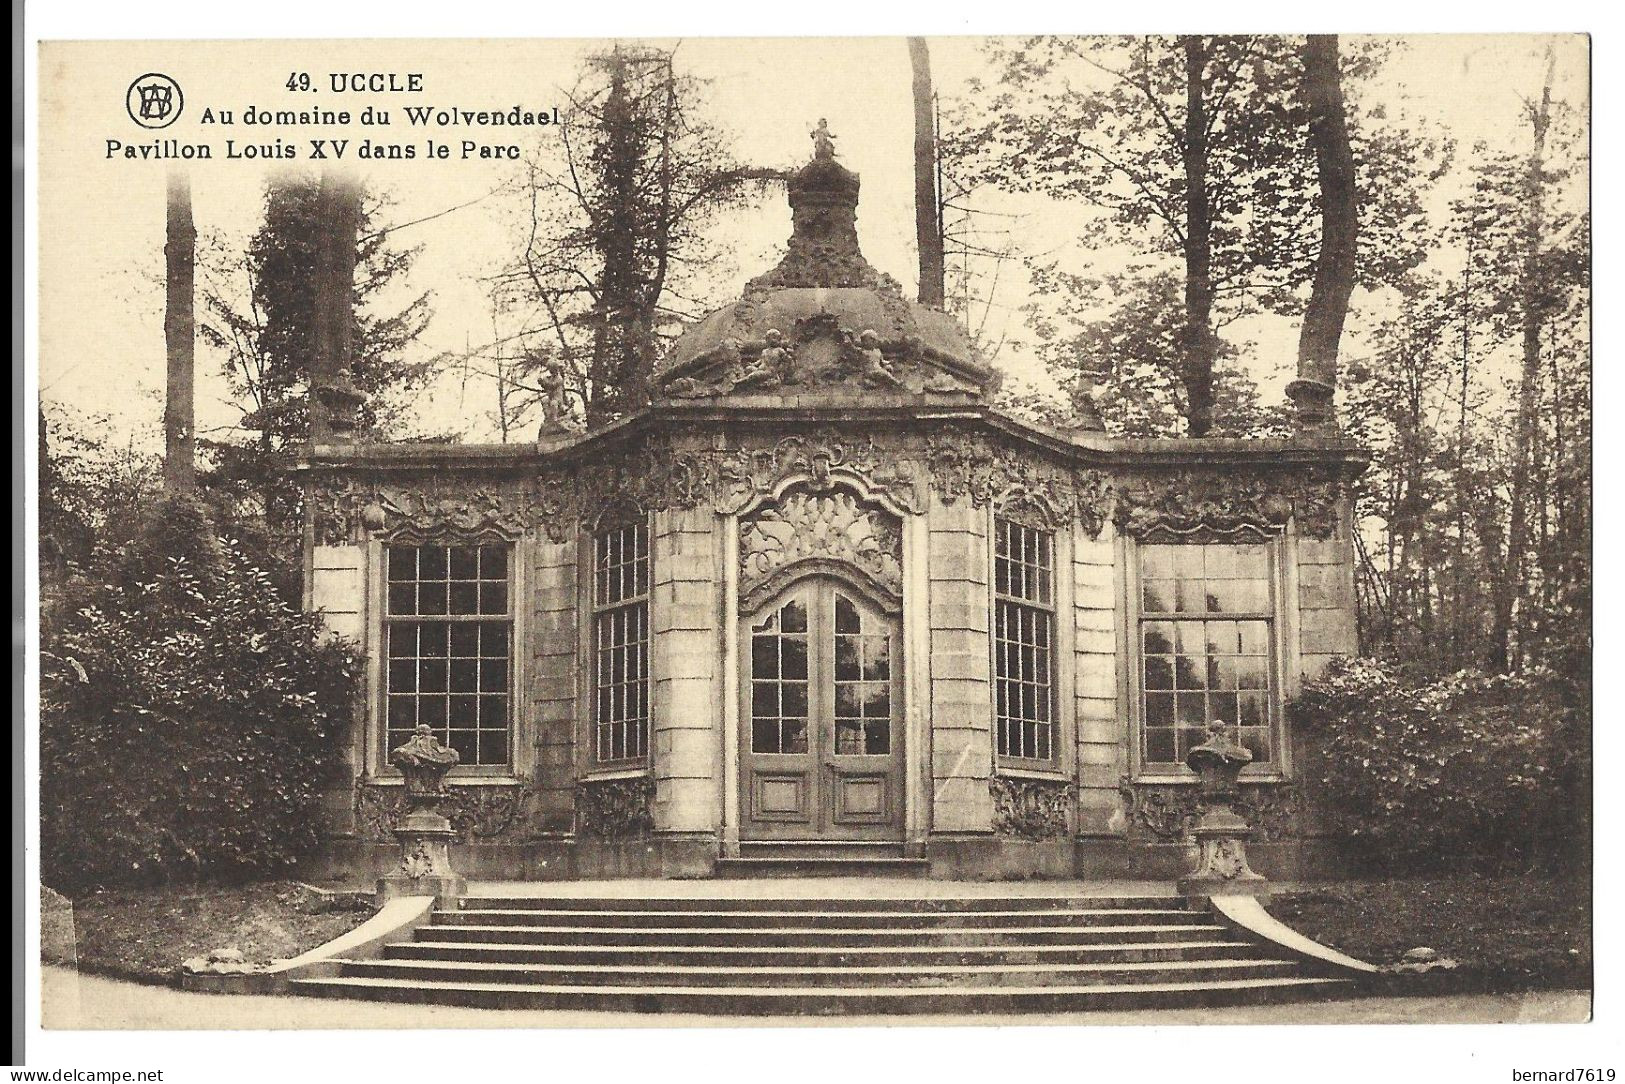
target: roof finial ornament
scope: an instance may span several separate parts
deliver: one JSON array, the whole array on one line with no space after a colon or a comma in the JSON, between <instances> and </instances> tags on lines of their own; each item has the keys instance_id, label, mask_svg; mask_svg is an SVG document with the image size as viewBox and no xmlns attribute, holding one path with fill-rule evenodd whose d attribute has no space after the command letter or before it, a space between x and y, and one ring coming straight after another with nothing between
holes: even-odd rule
<instances>
[{"instance_id":1,"label":"roof finial ornament","mask_svg":"<svg viewBox=\"0 0 1625 1084\"><path fill-rule=\"evenodd\" d=\"M836 154L832 135L829 130L827 118L820 118L816 127L810 134L814 142L814 160L833 160Z\"/></svg>"}]
</instances>

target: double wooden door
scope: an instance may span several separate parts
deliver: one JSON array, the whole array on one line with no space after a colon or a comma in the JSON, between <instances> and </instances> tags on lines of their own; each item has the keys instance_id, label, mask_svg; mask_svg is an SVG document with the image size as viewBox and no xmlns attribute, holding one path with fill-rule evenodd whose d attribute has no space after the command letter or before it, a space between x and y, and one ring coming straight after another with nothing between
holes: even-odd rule
<instances>
[{"instance_id":1,"label":"double wooden door","mask_svg":"<svg viewBox=\"0 0 1625 1084\"><path fill-rule=\"evenodd\" d=\"M902 838L904 765L900 719L900 622L838 580L817 577L792 586L742 621L741 711L742 839L895 840Z\"/></svg>"}]
</instances>

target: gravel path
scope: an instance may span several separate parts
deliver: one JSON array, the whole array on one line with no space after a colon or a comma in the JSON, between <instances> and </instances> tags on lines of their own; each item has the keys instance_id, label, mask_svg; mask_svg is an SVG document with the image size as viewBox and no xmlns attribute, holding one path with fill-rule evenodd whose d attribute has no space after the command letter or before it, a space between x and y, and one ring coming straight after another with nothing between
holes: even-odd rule
<instances>
[{"instance_id":1,"label":"gravel path","mask_svg":"<svg viewBox=\"0 0 1625 1084\"><path fill-rule=\"evenodd\" d=\"M192 993L80 974L63 967L45 966L41 979L46 1029L259 1029L580 1027L781 1026L807 1022L801 1018L726 1018L675 1015L655 1016L601 1012L507 1011L270 996L224 996ZM1303 1005L1044 1015L997 1021L984 1017L820 1018L819 1023L830 1025L956 1025L1016 1022L1023 1024L1393 1024L1578 1023L1590 1019L1591 995L1585 991L1545 991L1512 995L1467 995L1433 998L1369 998Z\"/></svg>"}]
</instances>

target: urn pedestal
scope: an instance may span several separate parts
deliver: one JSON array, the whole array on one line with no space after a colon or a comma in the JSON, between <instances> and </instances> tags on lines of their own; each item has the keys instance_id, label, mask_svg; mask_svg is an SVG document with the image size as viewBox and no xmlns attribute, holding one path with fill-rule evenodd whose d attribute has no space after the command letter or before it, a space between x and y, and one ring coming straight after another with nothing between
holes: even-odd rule
<instances>
[{"instance_id":1,"label":"urn pedestal","mask_svg":"<svg viewBox=\"0 0 1625 1084\"><path fill-rule=\"evenodd\" d=\"M1195 869L1177 881L1178 891L1192 901L1205 903L1215 895L1247 895L1268 903L1269 881L1249 867L1245 845L1253 831L1237 810L1240 771L1253 759L1250 752L1224 734L1222 727L1214 726L1205 742L1189 751L1186 762L1200 776L1199 814L1192 831L1198 851Z\"/></svg>"},{"instance_id":2,"label":"urn pedestal","mask_svg":"<svg viewBox=\"0 0 1625 1084\"><path fill-rule=\"evenodd\" d=\"M392 829L401 847L401 862L395 870L376 881L376 900L380 907L389 900L404 896L435 896L437 907L454 908L466 889L466 880L452 869L449 847L457 834L439 807L445 793L444 776L459 760L458 754L438 741L428 726L419 725L412 739L391 752L389 759L403 771L409 808Z\"/></svg>"}]
</instances>

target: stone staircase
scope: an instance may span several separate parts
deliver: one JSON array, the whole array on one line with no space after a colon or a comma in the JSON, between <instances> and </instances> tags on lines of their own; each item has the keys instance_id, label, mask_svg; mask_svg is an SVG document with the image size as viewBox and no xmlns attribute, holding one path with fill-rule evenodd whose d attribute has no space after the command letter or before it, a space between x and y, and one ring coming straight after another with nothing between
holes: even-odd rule
<instances>
[{"instance_id":1,"label":"stone staircase","mask_svg":"<svg viewBox=\"0 0 1625 1084\"><path fill-rule=\"evenodd\" d=\"M853 877L918 878L929 875L930 864L926 859L907 856L901 843L797 841L742 842L737 856L719 858L715 874L722 878L830 878Z\"/></svg>"},{"instance_id":2,"label":"stone staircase","mask_svg":"<svg viewBox=\"0 0 1625 1084\"><path fill-rule=\"evenodd\" d=\"M345 961L334 976L293 979L290 992L307 995L482 1007L737 1015L1011 1014L1084 1010L1233 1005L1350 996L1351 980L1314 973L1299 961L1253 941L1175 895L983 895L834 896L825 894L638 899L549 895L465 897L458 910L437 912L408 939L387 945L377 959Z\"/></svg>"}]
</instances>

